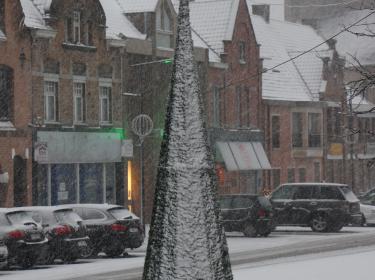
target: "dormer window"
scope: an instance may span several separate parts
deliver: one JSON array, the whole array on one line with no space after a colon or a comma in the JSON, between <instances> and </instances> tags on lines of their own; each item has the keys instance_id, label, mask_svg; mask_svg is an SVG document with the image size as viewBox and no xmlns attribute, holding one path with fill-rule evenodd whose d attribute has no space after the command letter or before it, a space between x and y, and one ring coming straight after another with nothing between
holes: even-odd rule
<instances>
[{"instance_id":1,"label":"dormer window","mask_svg":"<svg viewBox=\"0 0 375 280\"><path fill-rule=\"evenodd\" d=\"M65 43L80 45L93 46L93 38L92 33L93 25L91 21L84 18L84 14L80 11L75 10L72 14L67 17L65 21Z\"/></svg>"},{"instance_id":2,"label":"dormer window","mask_svg":"<svg viewBox=\"0 0 375 280\"><path fill-rule=\"evenodd\" d=\"M156 43L157 47L166 48L172 48L173 46L173 30L172 26L171 13L166 3L163 1L160 6L157 10L156 15Z\"/></svg>"},{"instance_id":3,"label":"dormer window","mask_svg":"<svg viewBox=\"0 0 375 280\"><path fill-rule=\"evenodd\" d=\"M245 56L246 50L246 45L244 41L240 41L239 44L239 60L240 64L245 64L246 62L246 54Z\"/></svg>"}]
</instances>

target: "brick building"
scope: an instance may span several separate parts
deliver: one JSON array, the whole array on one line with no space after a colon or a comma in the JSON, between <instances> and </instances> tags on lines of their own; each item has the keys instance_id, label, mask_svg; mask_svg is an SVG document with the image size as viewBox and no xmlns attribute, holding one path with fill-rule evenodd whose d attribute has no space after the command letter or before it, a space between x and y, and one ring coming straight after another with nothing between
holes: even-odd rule
<instances>
[{"instance_id":1,"label":"brick building","mask_svg":"<svg viewBox=\"0 0 375 280\"><path fill-rule=\"evenodd\" d=\"M7 206L31 204L31 187L32 181L31 170L32 166L31 157L31 130L29 126L31 115L31 101L30 97L31 71L31 66L29 62L30 54L30 44L31 34L24 29L20 24L24 17L19 1L8 1L2 0L0 3L0 167L0 206Z\"/></svg>"},{"instance_id":2,"label":"brick building","mask_svg":"<svg viewBox=\"0 0 375 280\"><path fill-rule=\"evenodd\" d=\"M256 9L252 9L253 15L251 16L257 41L260 45L260 55L264 62L263 66L265 71L262 78L262 96L265 108L263 111L264 119L266 149L272 165L272 170L267 177L267 184L273 188L282 183L293 182L320 181L324 180L324 125L323 121L326 104L320 99L326 90L327 81L323 76L323 60L332 56L328 45L324 44L313 51L296 58L310 48L321 43L323 40L312 28L307 26L270 19L268 6L260 6Z\"/></svg>"},{"instance_id":3,"label":"brick building","mask_svg":"<svg viewBox=\"0 0 375 280\"><path fill-rule=\"evenodd\" d=\"M263 171L271 168L263 147L261 84L261 75L262 63L259 57L259 47L255 39L255 35L248 11L246 1L242 0L208 1L201 1L191 2L191 20L193 30L209 47L208 90L204 96L206 104L207 121L210 142L215 158L219 183L219 193L259 193L263 187Z\"/></svg>"}]
</instances>

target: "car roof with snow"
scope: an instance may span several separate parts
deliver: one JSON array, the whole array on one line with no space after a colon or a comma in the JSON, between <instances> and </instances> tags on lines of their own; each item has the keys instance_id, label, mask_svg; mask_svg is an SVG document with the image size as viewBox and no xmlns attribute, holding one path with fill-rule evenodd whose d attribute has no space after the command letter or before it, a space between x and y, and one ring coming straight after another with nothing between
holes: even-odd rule
<instances>
[{"instance_id":1,"label":"car roof with snow","mask_svg":"<svg viewBox=\"0 0 375 280\"><path fill-rule=\"evenodd\" d=\"M16 207L11 209L17 209L21 211L29 211L46 212L51 212L65 210L72 210L72 207L71 207L64 205L61 205L57 206L32 206Z\"/></svg>"},{"instance_id":2,"label":"car roof with snow","mask_svg":"<svg viewBox=\"0 0 375 280\"><path fill-rule=\"evenodd\" d=\"M348 187L348 185L346 184L334 183L330 183L312 182L305 182L301 183L285 183L279 186L286 186L284 185L293 186L308 186L312 185L317 186L335 186Z\"/></svg>"},{"instance_id":3,"label":"car roof with snow","mask_svg":"<svg viewBox=\"0 0 375 280\"><path fill-rule=\"evenodd\" d=\"M128 210L124 206L112 204L108 204L104 203L106 204L68 204L64 206L68 206L72 208L80 207L81 208L93 208L97 209L106 210L117 208L122 208Z\"/></svg>"}]
</instances>

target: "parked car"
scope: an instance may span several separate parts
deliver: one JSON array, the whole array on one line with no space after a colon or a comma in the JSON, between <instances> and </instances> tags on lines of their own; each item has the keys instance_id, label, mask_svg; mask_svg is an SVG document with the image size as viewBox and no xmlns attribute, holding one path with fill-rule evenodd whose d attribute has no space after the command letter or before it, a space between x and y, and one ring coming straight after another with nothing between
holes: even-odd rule
<instances>
[{"instance_id":1,"label":"parked car","mask_svg":"<svg viewBox=\"0 0 375 280\"><path fill-rule=\"evenodd\" d=\"M335 232L340 231L343 226L349 224L356 224L361 222L362 218L360 211L360 204L358 199L354 194L349 186L343 184L325 183L290 183L279 186L271 195L271 201L275 210L275 218L278 225L287 225L310 226L314 232Z\"/></svg>"},{"instance_id":2,"label":"parked car","mask_svg":"<svg viewBox=\"0 0 375 280\"><path fill-rule=\"evenodd\" d=\"M368 192L364 195L360 197L360 210L362 214L362 221L361 225L367 225L371 226L375 225L375 192L371 191Z\"/></svg>"},{"instance_id":3,"label":"parked car","mask_svg":"<svg viewBox=\"0 0 375 280\"><path fill-rule=\"evenodd\" d=\"M8 251L8 263L11 265L18 265L24 268L28 268L34 265L36 261L42 253L47 243L47 240L40 225L39 225L33 220L30 212L12 209L0 208L0 239L3 239Z\"/></svg>"},{"instance_id":4,"label":"parked car","mask_svg":"<svg viewBox=\"0 0 375 280\"><path fill-rule=\"evenodd\" d=\"M39 206L35 207L22 207L17 209L30 211L34 220L42 225L45 234L48 240L48 248L40 258L40 262L48 264L53 263L55 259L60 259L65 263L74 262L77 258L84 257L88 257L91 253L92 247L91 249L89 237L88 238L86 231L86 227L83 225L82 220L79 215L74 212L72 208L64 206Z\"/></svg>"},{"instance_id":5,"label":"parked car","mask_svg":"<svg viewBox=\"0 0 375 280\"><path fill-rule=\"evenodd\" d=\"M263 236L267 236L271 233L273 226L273 212L271 203L266 197L258 195L237 194L239 195L223 195L219 197L223 225L226 232L236 231L243 232L245 236L250 237Z\"/></svg>"},{"instance_id":6,"label":"parked car","mask_svg":"<svg viewBox=\"0 0 375 280\"><path fill-rule=\"evenodd\" d=\"M145 237L145 230L138 217L122 206L105 204L73 204L69 205L83 220L84 225L87 227L87 232L94 248L93 255L103 252L108 256L113 257L121 255L125 250L127 248L133 249L141 246Z\"/></svg>"},{"instance_id":7,"label":"parked car","mask_svg":"<svg viewBox=\"0 0 375 280\"><path fill-rule=\"evenodd\" d=\"M369 190L359 195L358 196L358 197L361 201L363 198L367 198L375 195L375 188L370 188Z\"/></svg>"},{"instance_id":8,"label":"parked car","mask_svg":"<svg viewBox=\"0 0 375 280\"><path fill-rule=\"evenodd\" d=\"M8 259L8 251L6 246L3 240L1 238L0 240L0 270L6 268L8 264L7 257ZM0 219L1 221L1 217Z\"/></svg>"}]
</instances>

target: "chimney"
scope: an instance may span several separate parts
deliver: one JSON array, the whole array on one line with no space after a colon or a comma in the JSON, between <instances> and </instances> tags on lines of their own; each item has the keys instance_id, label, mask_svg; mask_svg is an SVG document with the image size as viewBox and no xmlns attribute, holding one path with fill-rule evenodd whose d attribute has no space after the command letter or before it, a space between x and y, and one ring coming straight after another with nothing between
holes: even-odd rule
<instances>
[{"instance_id":1,"label":"chimney","mask_svg":"<svg viewBox=\"0 0 375 280\"><path fill-rule=\"evenodd\" d=\"M334 39L329 39L327 42L328 45L330 50L335 50L335 48L337 41Z\"/></svg>"},{"instance_id":2,"label":"chimney","mask_svg":"<svg viewBox=\"0 0 375 280\"><path fill-rule=\"evenodd\" d=\"M268 24L270 20L270 5L266 4L255 4L253 5L252 6L252 13L255 15L261 16Z\"/></svg>"}]
</instances>

